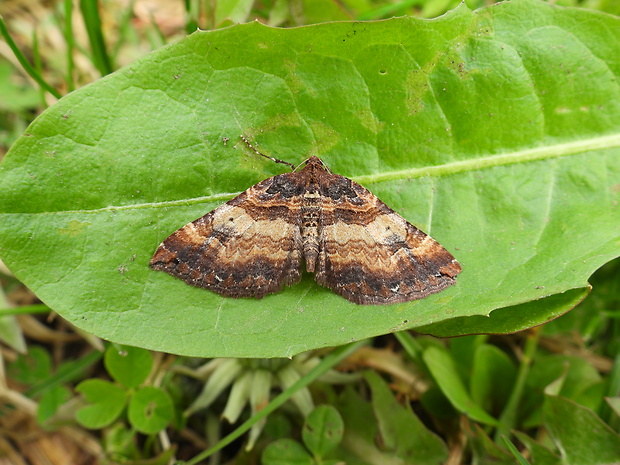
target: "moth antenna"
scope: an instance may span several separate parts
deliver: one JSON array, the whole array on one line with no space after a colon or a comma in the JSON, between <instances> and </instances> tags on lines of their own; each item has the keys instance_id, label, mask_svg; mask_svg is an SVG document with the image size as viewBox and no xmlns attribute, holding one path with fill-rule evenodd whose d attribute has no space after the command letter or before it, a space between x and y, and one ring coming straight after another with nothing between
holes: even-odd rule
<instances>
[{"instance_id":1,"label":"moth antenna","mask_svg":"<svg viewBox=\"0 0 620 465\"><path fill-rule=\"evenodd\" d=\"M288 166L294 171L295 171L297 167L293 164L264 154L257 150L249 141L244 135L240 135L241 140L254 152L258 155L259 155L268 159L272 160L273 162L283 164Z\"/></svg>"},{"instance_id":2,"label":"moth antenna","mask_svg":"<svg viewBox=\"0 0 620 465\"><path fill-rule=\"evenodd\" d=\"M303 164L307 162L307 159L303 161L297 165L293 168L293 172L296 172Z\"/></svg>"},{"instance_id":3,"label":"moth antenna","mask_svg":"<svg viewBox=\"0 0 620 465\"><path fill-rule=\"evenodd\" d=\"M315 158L319 161L322 166L328 173L332 173L331 169L330 169L324 161L318 157L315 156L314 159ZM309 158L313 158L313 157L309 157L304 160L299 164L297 165L293 171L298 171L296 170L311 159Z\"/></svg>"}]
</instances>

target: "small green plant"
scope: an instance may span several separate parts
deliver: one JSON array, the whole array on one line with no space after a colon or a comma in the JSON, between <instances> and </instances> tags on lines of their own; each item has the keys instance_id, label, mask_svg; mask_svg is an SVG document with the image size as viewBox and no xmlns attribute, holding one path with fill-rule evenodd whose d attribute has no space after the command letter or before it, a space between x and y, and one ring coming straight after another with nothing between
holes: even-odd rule
<instances>
[{"instance_id":1,"label":"small green plant","mask_svg":"<svg viewBox=\"0 0 620 465\"><path fill-rule=\"evenodd\" d=\"M174 417L174 409L172 400L168 393L162 389L154 386L141 386L146 380L152 368L152 356L147 350L133 347L111 344L105 352L104 363L107 370L114 382L98 379L89 379L82 382L76 387L76 391L82 394L89 404L77 411L76 416L77 421L84 426L91 429L98 429L106 427L118 420L125 409L127 413L126 417L130 425L138 431L145 434L154 434L166 428Z\"/></svg>"},{"instance_id":2,"label":"small green plant","mask_svg":"<svg viewBox=\"0 0 620 465\"><path fill-rule=\"evenodd\" d=\"M337 460L328 458L330 453L339 445L342 440L344 431L344 424L341 416L333 406L327 405L321 405L314 409L305 420L302 430L303 445L292 439L279 439L269 444L265 449L262 455L262 465L284 465L293 463L297 464L320 465L334 465L341 462Z\"/></svg>"}]
</instances>

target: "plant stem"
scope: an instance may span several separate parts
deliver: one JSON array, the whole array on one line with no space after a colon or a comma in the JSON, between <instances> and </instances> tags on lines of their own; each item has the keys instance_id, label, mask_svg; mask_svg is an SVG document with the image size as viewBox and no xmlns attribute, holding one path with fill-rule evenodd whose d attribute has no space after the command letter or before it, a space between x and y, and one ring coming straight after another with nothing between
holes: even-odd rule
<instances>
[{"instance_id":1,"label":"plant stem","mask_svg":"<svg viewBox=\"0 0 620 465\"><path fill-rule=\"evenodd\" d=\"M514 387L506 406L499 419L499 425L495 433L495 442L499 444L502 437L510 438L510 431L515 427L518 408L523 394L524 388L535 351L536 351L541 333L540 327L536 327L530 330L525 346Z\"/></svg>"}]
</instances>

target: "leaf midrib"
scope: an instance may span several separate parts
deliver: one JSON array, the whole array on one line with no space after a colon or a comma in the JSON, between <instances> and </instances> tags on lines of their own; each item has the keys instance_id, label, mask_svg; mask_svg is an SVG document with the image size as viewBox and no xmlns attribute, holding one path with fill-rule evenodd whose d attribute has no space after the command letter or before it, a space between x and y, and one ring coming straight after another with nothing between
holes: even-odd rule
<instances>
[{"instance_id":1,"label":"leaf midrib","mask_svg":"<svg viewBox=\"0 0 620 465\"><path fill-rule=\"evenodd\" d=\"M429 176L437 177L471 171L475 171L498 166L557 158L597 150L602 150L620 147L620 133L611 135L547 146L513 152L448 163L441 165L416 168L362 176L358 176L352 179L362 184L369 184L394 180L415 178Z\"/></svg>"},{"instance_id":2,"label":"leaf midrib","mask_svg":"<svg viewBox=\"0 0 620 465\"><path fill-rule=\"evenodd\" d=\"M564 143L477 158L446 163L442 165L422 167L351 177L352 180L366 186L387 181L425 177L439 177L471 171L476 171L499 166L558 158L598 150L602 150L620 147L620 133ZM109 206L97 209L85 210L65 210L49 212L35 212L34 214L80 213L95 213L111 211L118 211L148 208L164 208L178 206L187 206L211 202L224 202L234 197L241 192L234 193L222 193L188 199L160 202L154 202L121 206Z\"/></svg>"}]
</instances>

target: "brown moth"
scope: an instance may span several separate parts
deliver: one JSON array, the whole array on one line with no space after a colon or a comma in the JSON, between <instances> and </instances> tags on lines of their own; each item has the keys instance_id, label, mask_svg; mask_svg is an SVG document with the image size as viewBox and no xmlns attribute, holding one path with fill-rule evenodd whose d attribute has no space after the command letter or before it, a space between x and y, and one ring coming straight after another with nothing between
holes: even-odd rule
<instances>
[{"instance_id":1,"label":"brown moth","mask_svg":"<svg viewBox=\"0 0 620 465\"><path fill-rule=\"evenodd\" d=\"M421 299L454 284L462 267L443 246L408 222L362 186L345 177L331 173L318 157L312 156L301 170L275 176L260 182L226 203L173 233L159 245L150 262L151 268L171 274L194 286L205 288L227 297L250 297L261 298L301 281L303 262L308 272L314 272L316 282L356 304L387 304Z\"/></svg>"}]
</instances>

